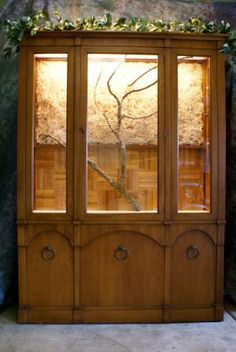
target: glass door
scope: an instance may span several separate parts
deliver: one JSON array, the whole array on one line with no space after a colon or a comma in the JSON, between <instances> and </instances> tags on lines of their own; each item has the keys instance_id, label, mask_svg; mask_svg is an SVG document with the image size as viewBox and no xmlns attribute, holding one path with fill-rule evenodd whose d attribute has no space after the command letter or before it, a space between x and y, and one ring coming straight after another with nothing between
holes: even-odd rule
<instances>
[{"instance_id":1,"label":"glass door","mask_svg":"<svg viewBox=\"0 0 236 352\"><path fill-rule=\"evenodd\" d=\"M34 167L33 198L33 212L66 212L66 194L67 132L67 54L47 54L43 53L34 55L34 109L33 113L34 137Z\"/></svg>"},{"instance_id":2,"label":"glass door","mask_svg":"<svg viewBox=\"0 0 236 352\"><path fill-rule=\"evenodd\" d=\"M172 193L171 206L173 217L176 218L210 219L214 217L216 213L217 195L217 125L218 121L216 96L215 93L214 80L216 76L216 61L215 54L210 51L187 50L173 49L172 56L172 79L173 93L171 97L172 111L171 124L170 128L172 132L172 150L170 150L172 161L171 165L172 171L171 181Z\"/></svg>"},{"instance_id":3,"label":"glass door","mask_svg":"<svg viewBox=\"0 0 236 352\"><path fill-rule=\"evenodd\" d=\"M178 80L177 88L178 94L178 156L178 213L189 212L211 212L211 187L210 183L211 177L211 140L209 131L210 88L209 84L210 80L210 58L201 56L185 56L178 56L178 68L177 72Z\"/></svg>"},{"instance_id":4,"label":"glass door","mask_svg":"<svg viewBox=\"0 0 236 352\"><path fill-rule=\"evenodd\" d=\"M158 158L159 152L159 145L158 128L159 124L158 97L159 78L158 73L158 55L128 54L100 54L92 53L87 55L87 162L86 183L87 187L86 198L87 213L134 213L159 212L158 205L159 162Z\"/></svg>"}]
</instances>

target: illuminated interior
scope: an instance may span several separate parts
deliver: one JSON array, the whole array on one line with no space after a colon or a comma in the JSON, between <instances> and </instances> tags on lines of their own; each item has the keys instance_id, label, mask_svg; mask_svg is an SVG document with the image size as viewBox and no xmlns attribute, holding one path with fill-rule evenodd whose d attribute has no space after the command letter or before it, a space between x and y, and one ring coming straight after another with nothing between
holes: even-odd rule
<instances>
[{"instance_id":1,"label":"illuminated interior","mask_svg":"<svg viewBox=\"0 0 236 352\"><path fill-rule=\"evenodd\" d=\"M35 77L34 126L34 211L66 211L66 137L67 129L66 125L67 107L67 54L36 54L34 62Z\"/></svg>"},{"instance_id":2,"label":"illuminated interior","mask_svg":"<svg viewBox=\"0 0 236 352\"><path fill-rule=\"evenodd\" d=\"M205 57L189 57L179 56L178 59L178 208L179 212L210 212L210 175L211 171L210 160L209 117L209 81L210 59Z\"/></svg>"},{"instance_id":3,"label":"illuminated interior","mask_svg":"<svg viewBox=\"0 0 236 352\"><path fill-rule=\"evenodd\" d=\"M119 55L89 54L88 59L88 156L87 211L157 211L158 203L158 175L157 171L158 167L157 153L158 145L158 105L157 101L158 93L158 57L154 55Z\"/></svg>"},{"instance_id":4,"label":"illuminated interior","mask_svg":"<svg viewBox=\"0 0 236 352\"><path fill-rule=\"evenodd\" d=\"M158 212L158 83L158 56L151 55L88 54L87 105L87 208L87 212ZM34 62L35 79L34 84L34 211L55 211L62 212L66 211L66 159L67 135L67 54L36 54ZM209 114L209 58L178 56L178 63L178 212L210 212L210 146L208 118Z\"/></svg>"}]
</instances>

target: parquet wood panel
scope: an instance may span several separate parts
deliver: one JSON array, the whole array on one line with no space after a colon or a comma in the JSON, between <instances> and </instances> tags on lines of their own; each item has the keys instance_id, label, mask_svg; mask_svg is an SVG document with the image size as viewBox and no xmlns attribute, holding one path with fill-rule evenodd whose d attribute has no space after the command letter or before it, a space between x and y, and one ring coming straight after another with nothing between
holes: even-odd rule
<instances>
[{"instance_id":1,"label":"parquet wood panel","mask_svg":"<svg viewBox=\"0 0 236 352\"><path fill-rule=\"evenodd\" d=\"M52 209L61 210L65 209L66 160L65 147L56 145L44 145L35 148L35 181L36 191L35 208L40 210L43 209ZM157 209L158 194L157 189L158 178L157 173L157 148L154 146L127 146L127 166L126 189L139 200L143 210L153 210ZM204 151L200 148L180 147L179 162L180 169L179 178L179 210L204 210L209 201L209 176L204 178ZM88 166L88 210L133 210L127 202L116 190L111 187L105 179ZM89 158L92 160L110 176L116 180L118 179L120 170L120 153L118 147L101 145L99 146L89 146ZM203 183L205 178L208 182L204 187Z\"/></svg>"}]
</instances>

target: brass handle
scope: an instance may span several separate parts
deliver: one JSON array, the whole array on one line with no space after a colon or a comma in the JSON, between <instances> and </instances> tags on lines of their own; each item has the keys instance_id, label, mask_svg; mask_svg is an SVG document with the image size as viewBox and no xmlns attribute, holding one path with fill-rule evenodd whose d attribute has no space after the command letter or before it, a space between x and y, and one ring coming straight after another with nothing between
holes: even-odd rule
<instances>
[{"instance_id":1,"label":"brass handle","mask_svg":"<svg viewBox=\"0 0 236 352\"><path fill-rule=\"evenodd\" d=\"M186 254L189 259L193 259L198 257L200 253L199 249L196 247L191 245L191 246L188 247L186 251Z\"/></svg>"},{"instance_id":2,"label":"brass handle","mask_svg":"<svg viewBox=\"0 0 236 352\"><path fill-rule=\"evenodd\" d=\"M120 246L118 246L114 252L114 255L117 260L122 261L126 260L128 256L129 252L127 248Z\"/></svg>"},{"instance_id":3,"label":"brass handle","mask_svg":"<svg viewBox=\"0 0 236 352\"><path fill-rule=\"evenodd\" d=\"M56 255L55 250L52 246L48 246L44 247L41 253L44 260L50 260L54 259L55 255Z\"/></svg>"}]
</instances>

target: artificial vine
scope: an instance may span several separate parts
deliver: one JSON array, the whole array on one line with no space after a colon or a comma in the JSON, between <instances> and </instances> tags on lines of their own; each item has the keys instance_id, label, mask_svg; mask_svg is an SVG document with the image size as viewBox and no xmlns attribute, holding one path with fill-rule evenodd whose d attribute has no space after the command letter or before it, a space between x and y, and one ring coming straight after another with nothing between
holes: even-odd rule
<instances>
[{"instance_id":1,"label":"artificial vine","mask_svg":"<svg viewBox=\"0 0 236 352\"><path fill-rule=\"evenodd\" d=\"M133 17L129 20L125 17L121 17L117 19L113 19L110 13L105 14L103 18L99 19L95 18L94 16L86 18L78 19L74 22L62 18L58 11L54 12L54 19L50 20L48 13L44 11L34 12L32 15L22 17L16 20L6 20L4 23L4 27L7 39L7 42L4 48L4 53L6 57L16 55L19 49L19 43L23 38L25 33L29 33L33 36L42 31L94 31L98 30L119 31L157 32L169 32L192 33L230 33L230 24L227 22L222 20L219 24L214 21L205 21L200 18L190 18L188 22L172 21L164 21L159 19L149 20L142 18ZM236 32L232 32L222 50L232 61L236 56Z\"/></svg>"}]
</instances>

